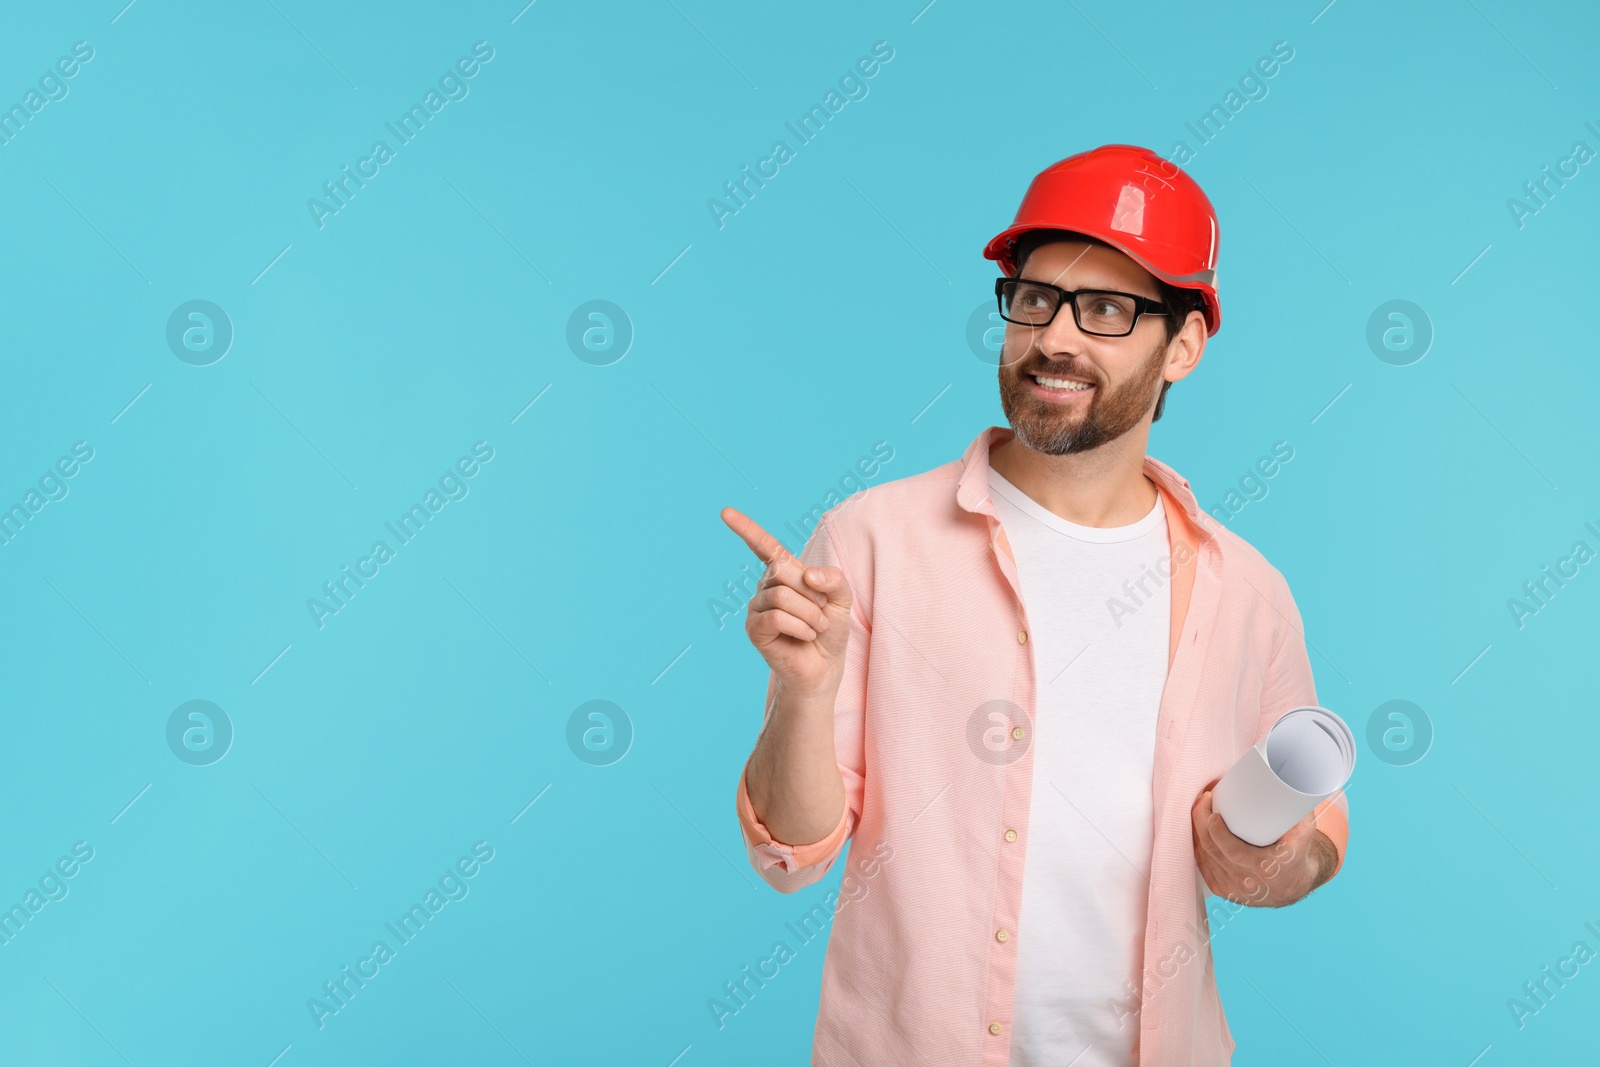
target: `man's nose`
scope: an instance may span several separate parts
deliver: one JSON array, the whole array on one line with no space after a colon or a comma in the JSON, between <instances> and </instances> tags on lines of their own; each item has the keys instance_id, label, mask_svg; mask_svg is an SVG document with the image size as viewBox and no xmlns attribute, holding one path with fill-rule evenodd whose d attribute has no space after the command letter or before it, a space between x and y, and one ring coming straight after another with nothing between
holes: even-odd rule
<instances>
[{"instance_id":1,"label":"man's nose","mask_svg":"<svg viewBox=\"0 0 1600 1067\"><path fill-rule=\"evenodd\" d=\"M1063 301L1051 322L1041 331L1036 331L1035 343L1045 355L1066 354L1078 355L1082 352L1088 336L1078 327L1071 302Z\"/></svg>"}]
</instances>

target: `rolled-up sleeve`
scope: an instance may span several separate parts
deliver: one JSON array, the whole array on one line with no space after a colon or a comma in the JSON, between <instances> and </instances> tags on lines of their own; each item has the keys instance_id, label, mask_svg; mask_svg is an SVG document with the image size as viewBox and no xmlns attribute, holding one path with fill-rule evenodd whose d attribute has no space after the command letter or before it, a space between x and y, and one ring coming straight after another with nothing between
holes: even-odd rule
<instances>
[{"instance_id":1,"label":"rolled-up sleeve","mask_svg":"<svg viewBox=\"0 0 1600 1067\"><path fill-rule=\"evenodd\" d=\"M1316 691L1301 617L1285 579L1275 571L1271 596L1282 625L1278 643L1267 668L1261 705L1262 717L1257 734L1259 739L1286 712L1300 706L1317 706ZM1334 873L1342 868L1349 836L1349 802L1341 789L1314 807L1315 825L1335 846L1338 858Z\"/></svg>"},{"instance_id":2,"label":"rolled-up sleeve","mask_svg":"<svg viewBox=\"0 0 1600 1067\"><path fill-rule=\"evenodd\" d=\"M736 808L749 862L767 883L782 893L793 893L823 878L859 824L865 788L864 765L864 728L870 634L861 588L842 559L832 521L837 509L824 515L799 557L806 566L840 566L851 586L853 600L845 667L834 706L836 761L844 786L845 804L835 828L821 840L800 845L777 841L755 814L749 795L743 769L738 778ZM770 717L776 701L777 677L770 671L763 719Z\"/></svg>"}]
</instances>

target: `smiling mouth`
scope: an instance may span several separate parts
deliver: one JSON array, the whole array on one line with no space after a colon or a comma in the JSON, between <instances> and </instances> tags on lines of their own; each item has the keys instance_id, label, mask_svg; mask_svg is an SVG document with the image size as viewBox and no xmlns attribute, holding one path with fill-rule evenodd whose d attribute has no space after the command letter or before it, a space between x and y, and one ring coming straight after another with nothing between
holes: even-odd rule
<instances>
[{"instance_id":1,"label":"smiling mouth","mask_svg":"<svg viewBox=\"0 0 1600 1067\"><path fill-rule=\"evenodd\" d=\"M1075 379L1043 375L1035 373L1027 375L1034 383L1035 391L1051 396L1068 397L1090 392L1094 389L1093 384Z\"/></svg>"}]
</instances>

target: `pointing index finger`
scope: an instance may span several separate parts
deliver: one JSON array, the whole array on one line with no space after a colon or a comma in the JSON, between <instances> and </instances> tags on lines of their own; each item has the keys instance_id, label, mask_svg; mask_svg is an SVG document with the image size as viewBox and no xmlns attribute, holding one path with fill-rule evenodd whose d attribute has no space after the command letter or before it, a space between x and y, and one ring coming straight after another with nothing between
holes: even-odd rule
<instances>
[{"instance_id":1,"label":"pointing index finger","mask_svg":"<svg viewBox=\"0 0 1600 1067\"><path fill-rule=\"evenodd\" d=\"M793 558L792 554L775 538L752 519L732 507L725 507L721 513L722 519L764 563L770 565L776 561L785 561Z\"/></svg>"}]
</instances>

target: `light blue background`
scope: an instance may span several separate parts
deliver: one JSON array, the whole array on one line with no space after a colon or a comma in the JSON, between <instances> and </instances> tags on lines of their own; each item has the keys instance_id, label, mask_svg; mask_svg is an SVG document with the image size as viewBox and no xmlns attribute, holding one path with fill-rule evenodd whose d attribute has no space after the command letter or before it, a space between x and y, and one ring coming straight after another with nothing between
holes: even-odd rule
<instances>
[{"instance_id":1,"label":"light blue background","mask_svg":"<svg viewBox=\"0 0 1600 1067\"><path fill-rule=\"evenodd\" d=\"M720 1030L706 1004L840 880L777 895L745 865L732 798L759 726L767 671L734 617L720 630L708 606L751 556L717 516L733 504L775 530L812 507L879 440L895 451L873 484L949 462L1001 415L994 371L967 346L966 327L996 272L979 253L1042 166L1104 141L1142 143L1164 153L1279 40L1295 55L1190 164L1221 216L1224 324L1196 373L1173 388L1150 445L1212 506L1280 439L1296 456L1230 524L1286 574L1303 615L1321 697L1362 735L1348 864L1334 882L1294 908L1242 913L1217 935L1218 975L1241 1064L1544 1064L1592 1051L1600 1009L1600 963L1589 965L1519 1031L1505 1003L1600 924L1600 861L1592 844L1598 568L1592 563L1520 630L1506 602L1600 523L1592 321L1600 174L1591 163L1519 230L1506 202L1600 123L1594 16L1587 6L1472 2L1195 5L831 3L776 9L707 0L369 5L108 0L15 9L0 36L0 102L15 102L80 39L95 56L0 152L0 502L9 507L80 439L95 456L0 553L6 773L0 776L0 905L14 901L80 839L95 857L0 953L0 1061L23 1064L807 1064L824 951L816 941ZM478 840L496 850L469 889L319 1031L305 1005ZM480 439L495 458L321 630L305 604ZM321 230L305 205L480 39L495 58ZM720 230L705 205L880 40L895 50L868 87ZM1395 697L1421 705L1437 733L1420 763L1390 767L1365 747L1366 717ZM1419 303L1436 331L1426 358L1403 368L1378 360L1364 338L1370 313L1391 298ZM166 747L167 717L192 698L220 704L237 732L225 759L194 768ZM236 332L225 359L196 368L167 349L167 316L193 298L223 306ZM625 758L596 768L568 749L567 718L589 699L614 700L636 731ZM624 359L598 368L567 347L568 316L594 298L622 306L636 334Z\"/></svg>"}]
</instances>

